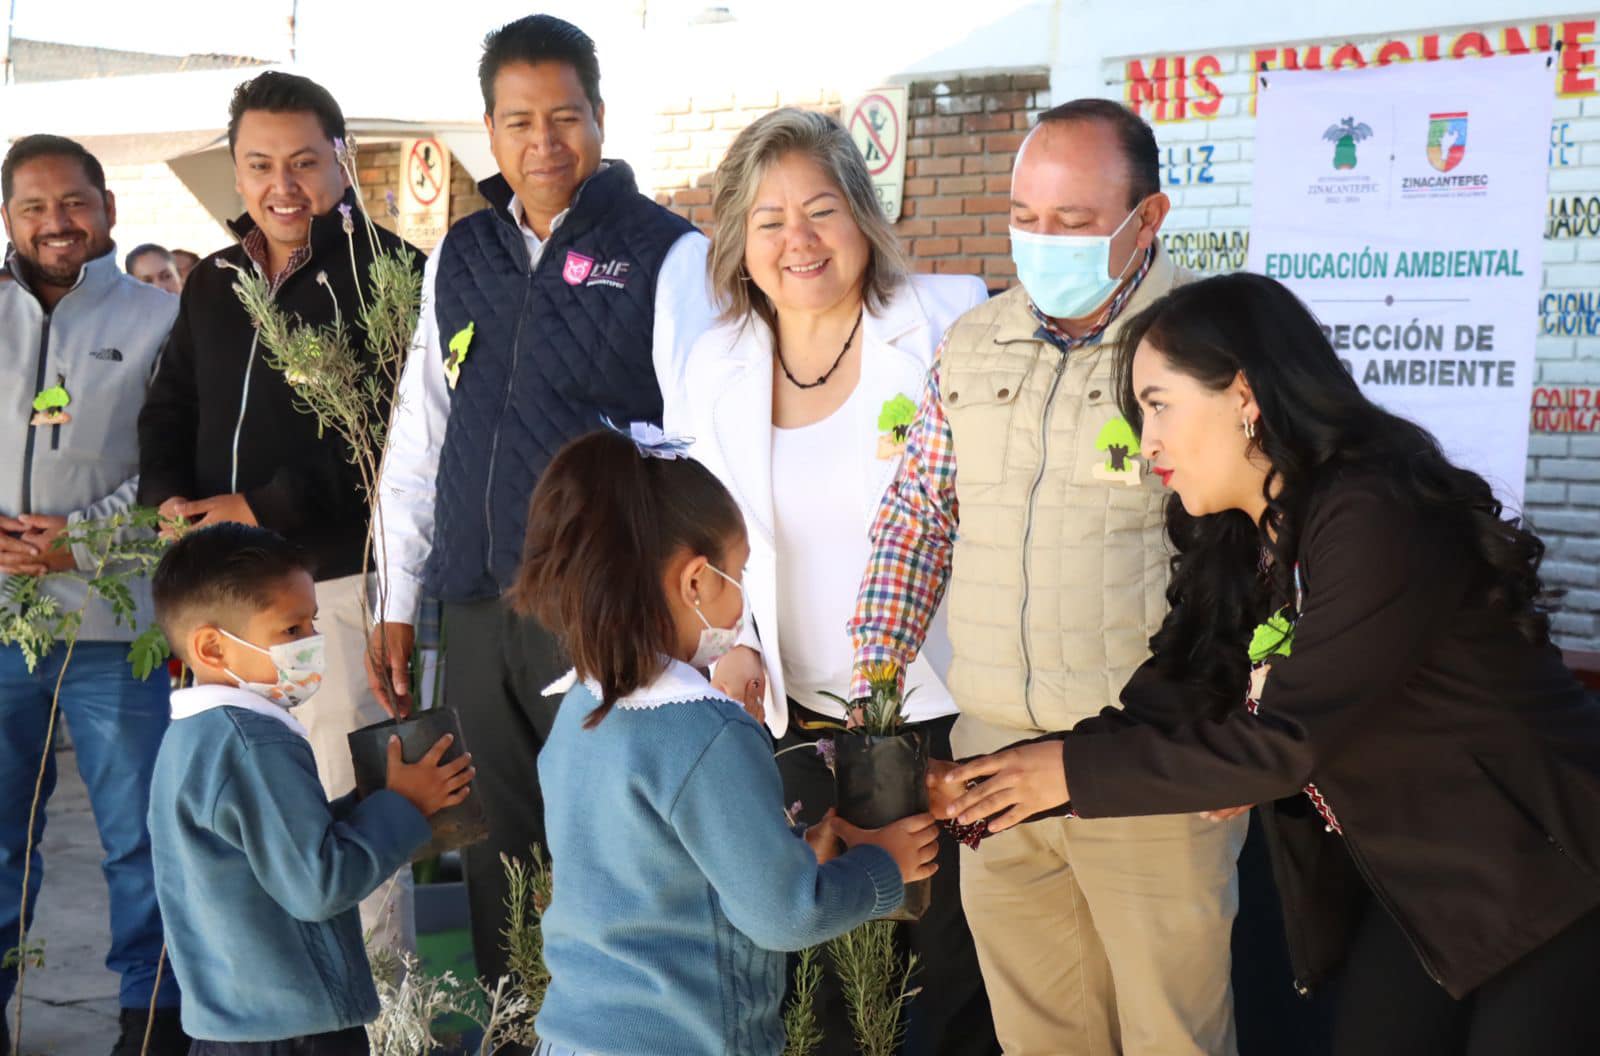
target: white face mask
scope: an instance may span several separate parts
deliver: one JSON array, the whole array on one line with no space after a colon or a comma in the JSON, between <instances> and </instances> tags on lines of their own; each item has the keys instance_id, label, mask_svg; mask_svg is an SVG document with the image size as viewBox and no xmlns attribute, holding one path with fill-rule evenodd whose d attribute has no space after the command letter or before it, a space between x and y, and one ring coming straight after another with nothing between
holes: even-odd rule
<instances>
[{"instance_id":1,"label":"white face mask","mask_svg":"<svg viewBox=\"0 0 1600 1056\"><path fill-rule=\"evenodd\" d=\"M701 631L697 649L689 662L692 667L703 670L720 659L734 648L742 631L748 608L748 601L742 584L708 563L707 567L739 589L741 596L741 613L732 628L721 628L713 626L700 609L699 600L695 600L695 611L705 626Z\"/></svg>"},{"instance_id":2,"label":"white face mask","mask_svg":"<svg viewBox=\"0 0 1600 1056\"><path fill-rule=\"evenodd\" d=\"M234 642L268 656L273 662L279 679L274 683L260 683L246 681L230 669L222 669L243 689L289 710L304 703L320 688L326 664L324 635L318 634L263 649L218 627L219 632Z\"/></svg>"}]
</instances>

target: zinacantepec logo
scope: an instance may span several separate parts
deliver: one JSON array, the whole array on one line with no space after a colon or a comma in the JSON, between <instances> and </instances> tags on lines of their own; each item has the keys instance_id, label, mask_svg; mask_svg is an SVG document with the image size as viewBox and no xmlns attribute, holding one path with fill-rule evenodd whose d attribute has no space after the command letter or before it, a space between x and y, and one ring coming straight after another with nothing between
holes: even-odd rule
<instances>
[{"instance_id":1,"label":"zinacantepec logo","mask_svg":"<svg viewBox=\"0 0 1600 1056\"><path fill-rule=\"evenodd\" d=\"M1487 194L1490 180L1488 174L1455 172L1466 157L1468 136L1469 114L1465 111L1430 113L1425 143L1425 156L1434 172L1401 177L1401 194L1409 198L1446 198L1479 197Z\"/></svg>"},{"instance_id":2,"label":"zinacantepec logo","mask_svg":"<svg viewBox=\"0 0 1600 1056\"><path fill-rule=\"evenodd\" d=\"M1373 137L1374 131L1371 126L1353 116L1347 116L1328 127L1321 135L1322 140L1334 144L1331 166L1334 174L1320 177L1308 188L1307 196L1322 199L1325 204L1334 205L1355 203L1379 192L1382 186L1376 179L1359 170L1359 145Z\"/></svg>"}]
</instances>

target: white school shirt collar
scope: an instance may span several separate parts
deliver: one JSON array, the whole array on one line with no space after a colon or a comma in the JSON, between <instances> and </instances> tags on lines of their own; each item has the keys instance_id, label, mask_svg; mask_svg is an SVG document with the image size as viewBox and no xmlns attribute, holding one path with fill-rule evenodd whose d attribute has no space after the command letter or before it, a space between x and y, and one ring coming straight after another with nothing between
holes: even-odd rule
<instances>
[{"instance_id":1,"label":"white school shirt collar","mask_svg":"<svg viewBox=\"0 0 1600 1056\"><path fill-rule=\"evenodd\" d=\"M285 709L255 694L237 687L218 684L205 684L174 691L170 696L171 717L174 721L190 717L215 708L226 706L241 708L278 720L299 736L309 740L308 730Z\"/></svg>"},{"instance_id":2,"label":"white school shirt collar","mask_svg":"<svg viewBox=\"0 0 1600 1056\"><path fill-rule=\"evenodd\" d=\"M542 239L524 222L525 210L519 199L514 193L507 208L528 248L531 267L536 267L540 261L546 240ZM571 211L570 206L553 217L550 229L552 236ZM596 172L603 171L609 167L609 163L602 161Z\"/></svg>"},{"instance_id":3,"label":"white school shirt collar","mask_svg":"<svg viewBox=\"0 0 1600 1056\"><path fill-rule=\"evenodd\" d=\"M652 683L625 696L616 702L615 707L626 710L650 710L670 704L719 698L736 704L727 696L714 688L704 675L686 663L675 659L669 661L666 670ZM562 696L579 682L575 668L543 690L543 696ZM602 689L595 680L586 679L583 684L597 700L601 699Z\"/></svg>"}]
</instances>

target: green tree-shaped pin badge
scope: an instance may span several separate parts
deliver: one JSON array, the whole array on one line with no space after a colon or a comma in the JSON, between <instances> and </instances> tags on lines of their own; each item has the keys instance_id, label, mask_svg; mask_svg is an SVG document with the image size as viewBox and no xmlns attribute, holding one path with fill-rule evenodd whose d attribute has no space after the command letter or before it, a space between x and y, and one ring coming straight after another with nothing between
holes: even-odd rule
<instances>
[{"instance_id":1,"label":"green tree-shaped pin badge","mask_svg":"<svg viewBox=\"0 0 1600 1056\"><path fill-rule=\"evenodd\" d=\"M35 412L30 423L35 426L60 425L71 421L71 416L66 409L72 400L64 384L64 376L57 374L57 384L40 391L31 403Z\"/></svg>"},{"instance_id":2,"label":"green tree-shaped pin badge","mask_svg":"<svg viewBox=\"0 0 1600 1056\"><path fill-rule=\"evenodd\" d=\"M877 454L880 459L895 458L904 451L910 428L915 419L917 407L905 394L898 394L882 405L877 423L880 434Z\"/></svg>"}]
</instances>

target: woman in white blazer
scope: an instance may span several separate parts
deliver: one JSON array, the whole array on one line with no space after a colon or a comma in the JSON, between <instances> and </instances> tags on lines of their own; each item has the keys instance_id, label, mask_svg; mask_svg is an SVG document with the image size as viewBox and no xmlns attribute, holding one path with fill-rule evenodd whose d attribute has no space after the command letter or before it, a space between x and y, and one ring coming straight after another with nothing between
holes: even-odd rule
<instances>
[{"instance_id":1,"label":"woman in white blazer","mask_svg":"<svg viewBox=\"0 0 1600 1056\"><path fill-rule=\"evenodd\" d=\"M896 468L939 341L958 316L987 298L976 277L912 275L876 196L861 154L846 131L827 115L784 108L758 119L738 136L716 172L710 282L723 311L719 324L695 342L684 369L683 388L666 408L667 430L693 438L692 452L727 485L743 509L752 552L743 577L751 613L740 645L717 665L712 682L765 721L784 752L779 759L787 802L800 801L802 819L814 821L833 805L833 779L797 718L843 718L843 710L819 693L849 691L852 651L846 628L870 554L869 529ZM906 1054L998 1053L987 1000L960 902L954 843L944 840L930 911L903 934L921 961ZM908 714L935 757L948 757L948 734L957 709L941 678L949 654L937 625L927 651L907 670ZM830 1053L855 1052L838 990L825 979L818 1006Z\"/></svg>"}]
</instances>

